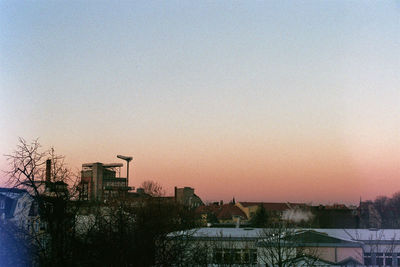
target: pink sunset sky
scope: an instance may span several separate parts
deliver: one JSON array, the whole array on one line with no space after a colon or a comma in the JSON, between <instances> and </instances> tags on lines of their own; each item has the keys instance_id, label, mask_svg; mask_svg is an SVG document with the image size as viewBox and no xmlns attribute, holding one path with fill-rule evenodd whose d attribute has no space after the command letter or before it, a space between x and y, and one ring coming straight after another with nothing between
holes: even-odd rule
<instances>
[{"instance_id":1,"label":"pink sunset sky","mask_svg":"<svg viewBox=\"0 0 400 267\"><path fill-rule=\"evenodd\" d=\"M44 148L54 147L59 154L64 154L70 168L78 170L83 162L118 162L117 154L134 156L129 185L137 187L145 180L158 181L171 195L174 187L191 186L204 201L230 200L249 201L335 203L357 204L360 199L373 199L381 194L389 196L400 190L400 6L396 1L372 2L315 1L217 2L178 1L162 2L141 1L117 3L79 1L69 2L27 2L1 1L0 7L0 154L12 153L20 136L30 140L38 137ZM0 169L7 169L5 158L0 157Z\"/></svg>"}]
</instances>

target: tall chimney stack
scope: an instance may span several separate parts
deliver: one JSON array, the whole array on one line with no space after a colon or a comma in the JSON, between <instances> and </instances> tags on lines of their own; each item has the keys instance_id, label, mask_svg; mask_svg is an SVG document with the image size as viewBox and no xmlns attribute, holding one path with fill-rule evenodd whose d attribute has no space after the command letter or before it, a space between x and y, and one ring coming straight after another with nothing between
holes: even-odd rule
<instances>
[{"instance_id":1,"label":"tall chimney stack","mask_svg":"<svg viewBox=\"0 0 400 267\"><path fill-rule=\"evenodd\" d=\"M46 182L51 182L51 159L47 159L46 162Z\"/></svg>"}]
</instances>

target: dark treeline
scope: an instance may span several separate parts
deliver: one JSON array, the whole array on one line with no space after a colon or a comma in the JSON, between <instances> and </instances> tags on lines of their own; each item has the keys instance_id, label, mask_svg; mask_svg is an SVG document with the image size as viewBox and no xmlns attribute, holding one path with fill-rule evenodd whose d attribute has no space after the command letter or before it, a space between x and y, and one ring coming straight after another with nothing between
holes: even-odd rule
<instances>
[{"instance_id":1,"label":"dark treeline","mask_svg":"<svg viewBox=\"0 0 400 267\"><path fill-rule=\"evenodd\" d=\"M400 192L396 192L392 197L382 196L377 197L374 201L367 200L369 201L360 202L360 216L362 227L371 228L400 228Z\"/></svg>"},{"instance_id":2,"label":"dark treeline","mask_svg":"<svg viewBox=\"0 0 400 267\"><path fill-rule=\"evenodd\" d=\"M81 199L79 176L74 174L65 167L64 158L55 154L53 149L42 151L37 139L30 143L21 138L19 144L13 154L7 155L10 166L8 176L10 188L28 197L26 203L21 203L27 210L21 208L21 212L30 215L18 217L23 220L1 218L0 223L0 266L169 266L173 263L179 262L184 242L171 242L170 232L183 231L181 235L187 235L184 230L196 227L196 219L193 210L180 204L169 198L153 197L134 199L125 192L115 197L98 201L85 201ZM51 173L46 171L46 165L50 158L52 166ZM161 188L156 188L159 192L162 192ZM42 179L46 174L46 180Z\"/></svg>"},{"instance_id":3,"label":"dark treeline","mask_svg":"<svg viewBox=\"0 0 400 267\"><path fill-rule=\"evenodd\" d=\"M65 213L61 215L60 206L52 204L53 211L60 216L56 220L49 218L41 220L46 222L46 227L36 232L17 228L11 223L1 224L0 233L0 266L169 266L180 262L181 255L186 246L182 237L189 235L190 231L183 231L197 226L193 210L187 208L177 203L165 201L158 199L151 199L144 202L137 202L133 206L122 200L106 204L100 203L70 203L71 207L64 209ZM169 234L181 230L180 242L172 242ZM81 206L76 209L76 205Z\"/></svg>"}]
</instances>

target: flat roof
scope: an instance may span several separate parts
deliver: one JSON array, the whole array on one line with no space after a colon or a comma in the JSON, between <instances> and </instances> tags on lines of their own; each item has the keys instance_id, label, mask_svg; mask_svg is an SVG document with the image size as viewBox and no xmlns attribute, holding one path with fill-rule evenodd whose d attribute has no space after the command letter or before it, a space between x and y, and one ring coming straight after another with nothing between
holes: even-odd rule
<instances>
[{"instance_id":1,"label":"flat roof","mask_svg":"<svg viewBox=\"0 0 400 267\"><path fill-rule=\"evenodd\" d=\"M332 229L310 228L296 228L295 231L301 232L309 230L321 233L325 233L329 236L348 241L366 241L370 242L377 241L400 241L400 229ZM196 228L189 231L193 231L190 237L197 238L214 238L223 237L227 238L250 239L255 239L262 238L264 229L262 228Z\"/></svg>"}]
</instances>

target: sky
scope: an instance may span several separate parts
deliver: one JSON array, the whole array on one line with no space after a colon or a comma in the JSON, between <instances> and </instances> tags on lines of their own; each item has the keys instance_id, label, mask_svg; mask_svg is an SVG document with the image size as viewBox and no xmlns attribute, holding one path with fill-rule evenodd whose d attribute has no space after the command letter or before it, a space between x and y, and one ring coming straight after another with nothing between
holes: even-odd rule
<instances>
[{"instance_id":1,"label":"sky","mask_svg":"<svg viewBox=\"0 0 400 267\"><path fill-rule=\"evenodd\" d=\"M44 148L54 147L57 153L65 155L69 167L77 171L86 162L120 162L116 154L134 156L130 169L130 185L136 187L146 180L158 181L171 195L174 187L191 186L204 201L229 200L279 202L336 203L356 204L361 199L372 199L380 195L390 196L400 190L400 6L398 1L83 1L2 1L0 6L0 169L8 169L4 155L14 150L20 137L31 140L37 137Z\"/></svg>"}]
</instances>

